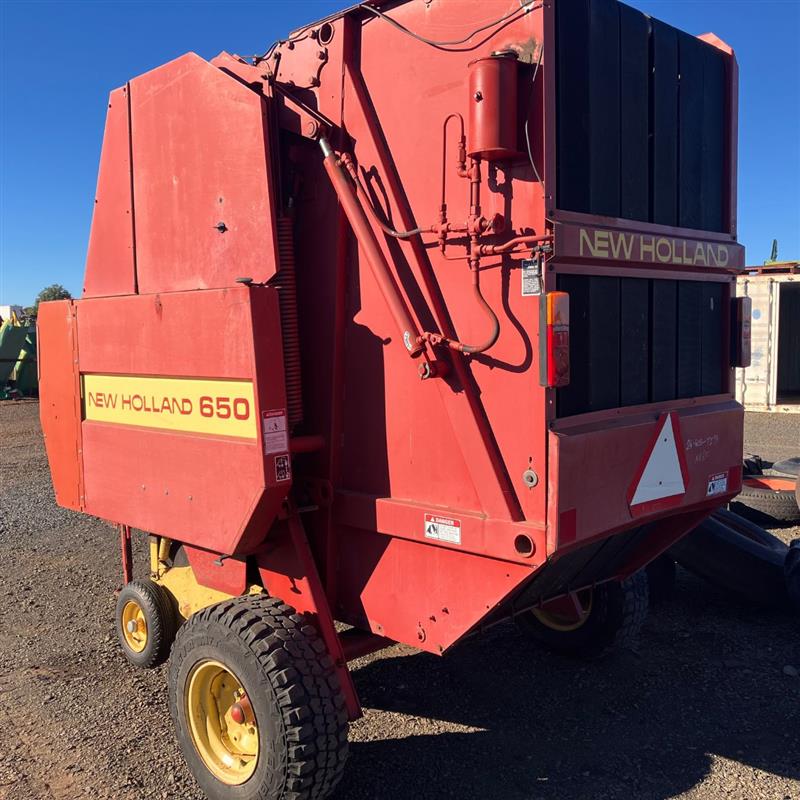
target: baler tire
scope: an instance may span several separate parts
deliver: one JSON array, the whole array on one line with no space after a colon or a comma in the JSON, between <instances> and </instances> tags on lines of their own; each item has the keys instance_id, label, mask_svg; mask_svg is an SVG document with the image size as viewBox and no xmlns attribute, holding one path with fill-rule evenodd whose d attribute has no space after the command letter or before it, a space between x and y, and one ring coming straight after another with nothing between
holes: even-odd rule
<instances>
[{"instance_id":1,"label":"baler tire","mask_svg":"<svg viewBox=\"0 0 800 800\"><path fill-rule=\"evenodd\" d=\"M791 458L786 459L772 464L771 470L780 474L800 479L800 457L796 456Z\"/></svg>"},{"instance_id":2,"label":"baler tire","mask_svg":"<svg viewBox=\"0 0 800 800\"><path fill-rule=\"evenodd\" d=\"M730 504L731 510L740 515L755 521L764 520L774 520L780 522L793 522L800 519L800 510L796 495L796 486L788 489L774 490L749 486L743 483L742 491ZM781 482L789 482L784 477Z\"/></svg>"},{"instance_id":3,"label":"baler tire","mask_svg":"<svg viewBox=\"0 0 800 800\"><path fill-rule=\"evenodd\" d=\"M118 596L115 617L115 625L119 641L126 659L135 666L146 669L150 669L158 666L167 660L177 628L176 613L170 596L164 588L149 580L142 581L134 580L125 585ZM125 609L134 603L139 607L146 626L144 646L141 650L134 649L125 634L124 621Z\"/></svg>"},{"instance_id":4,"label":"baler tire","mask_svg":"<svg viewBox=\"0 0 800 800\"><path fill-rule=\"evenodd\" d=\"M757 607L764 608L785 607L788 600L784 574L784 565L788 550L785 544L776 537L729 512L717 511L672 546L669 551L679 564L690 572L726 590Z\"/></svg>"},{"instance_id":5,"label":"baler tire","mask_svg":"<svg viewBox=\"0 0 800 800\"><path fill-rule=\"evenodd\" d=\"M675 589L677 568L675 560L668 554L664 553L646 565L645 569L648 580L649 604L652 609L665 604L672 598Z\"/></svg>"},{"instance_id":6,"label":"baler tire","mask_svg":"<svg viewBox=\"0 0 800 800\"><path fill-rule=\"evenodd\" d=\"M280 600L262 595L236 598L213 605L192 615L179 631L170 657L169 682L169 704L179 744L192 774L210 800L323 800L332 792L342 776L348 752L348 724L345 701L332 660L322 639L306 618ZM251 773L243 782L228 782L217 777L201 755L192 734L187 698L191 690L191 677L204 664L216 662L235 676L251 704L258 745Z\"/></svg>"},{"instance_id":7,"label":"baler tire","mask_svg":"<svg viewBox=\"0 0 800 800\"><path fill-rule=\"evenodd\" d=\"M800 616L800 539L796 539L791 542L784 563L784 571L786 587L788 596L796 614Z\"/></svg>"},{"instance_id":8,"label":"baler tire","mask_svg":"<svg viewBox=\"0 0 800 800\"><path fill-rule=\"evenodd\" d=\"M591 610L585 622L578 628L568 631L554 629L544 624L530 611L517 615L516 620L522 630L551 650L573 657L596 658L618 648L634 648L649 609L648 579L645 571L641 570L622 581L610 581L594 587Z\"/></svg>"}]
</instances>

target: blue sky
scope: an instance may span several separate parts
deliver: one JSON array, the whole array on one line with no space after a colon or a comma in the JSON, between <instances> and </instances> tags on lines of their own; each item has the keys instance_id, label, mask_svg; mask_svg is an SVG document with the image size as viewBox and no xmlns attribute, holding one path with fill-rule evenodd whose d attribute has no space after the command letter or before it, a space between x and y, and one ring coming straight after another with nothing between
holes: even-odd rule
<instances>
[{"instance_id":1,"label":"blue sky","mask_svg":"<svg viewBox=\"0 0 800 800\"><path fill-rule=\"evenodd\" d=\"M262 0L258 2L166 2L41 2L0 1L0 303L30 304L39 290L50 283L60 282L76 295L80 292L108 91L137 75L192 49L208 59L223 49L244 54L263 52L272 41L292 29L350 4L354 0ZM748 263L759 263L768 257L773 236L779 238L781 258L800 258L800 59L800 0L630 0L631 5L694 34L713 31L735 48L740 66L739 237L748 249Z\"/></svg>"}]
</instances>

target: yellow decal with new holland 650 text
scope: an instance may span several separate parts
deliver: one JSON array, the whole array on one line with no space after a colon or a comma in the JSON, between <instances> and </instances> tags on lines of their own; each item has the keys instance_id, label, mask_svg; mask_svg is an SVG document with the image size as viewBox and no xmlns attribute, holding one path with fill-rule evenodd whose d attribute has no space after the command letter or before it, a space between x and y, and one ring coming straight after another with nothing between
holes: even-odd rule
<instances>
[{"instance_id":1,"label":"yellow decal with new holland 650 text","mask_svg":"<svg viewBox=\"0 0 800 800\"><path fill-rule=\"evenodd\" d=\"M87 374L82 376L82 387L84 419L94 421L177 431L234 437L246 439L257 439L257 431L253 386L250 381Z\"/></svg>"}]
</instances>

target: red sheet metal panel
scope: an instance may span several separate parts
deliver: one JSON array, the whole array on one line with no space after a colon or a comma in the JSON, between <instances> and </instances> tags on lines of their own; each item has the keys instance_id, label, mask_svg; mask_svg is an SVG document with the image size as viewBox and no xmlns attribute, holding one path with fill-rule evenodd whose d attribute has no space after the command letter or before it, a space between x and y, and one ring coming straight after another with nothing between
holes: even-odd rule
<instances>
[{"instance_id":1,"label":"red sheet metal panel","mask_svg":"<svg viewBox=\"0 0 800 800\"><path fill-rule=\"evenodd\" d=\"M83 301L78 304L78 337L81 348L81 376L84 388L83 431L87 512L224 554L247 551L262 541L291 484L286 436L262 436L262 412L271 412L270 421L286 413L277 292L267 287L241 288Z\"/></svg>"},{"instance_id":2,"label":"red sheet metal panel","mask_svg":"<svg viewBox=\"0 0 800 800\"><path fill-rule=\"evenodd\" d=\"M657 412L632 415L612 420L603 415L590 422L562 427L550 434L551 504L550 526L557 531L557 549L574 546L594 537L646 522L664 513L664 502L672 513L709 503L715 508L740 491L741 477L735 467L741 463L743 412L741 406L732 401L682 407L671 414L680 421L675 425L678 468L684 490L679 496L665 490L665 498L654 501L646 514L632 504L632 497L656 443L654 436L663 429L664 415ZM556 545L555 537L547 543L551 553Z\"/></svg>"},{"instance_id":3,"label":"red sheet metal panel","mask_svg":"<svg viewBox=\"0 0 800 800\"><path fill-rule=\"evenodd\" d=\"M38 310L37 329L40 407L40 416L56 499L59 505L75 510L83 510L83 482L81 456L80 404L76 336L75 305L72 301L41 302Z\"/></svg>"},{"instance_id":4,"label":"red sheet metal panel","mask_svg":"<svg viewBox=\"0 0 800 800\"><path fill-rule=\"evenodd\" d=\"M136 279L133 219L132 184L130 152L129 105L128 86L110 92L88 250L83 291L83 297L94 297L136 293Z\"/></svg>"},{"instance_id":5,"label":"red sheet metal panel","mask_svg":"<svg viewBox=\"0 0 800 800\"><path fill-rule=\"evenodd\" d=\"M267 156L269 139L264 100L246 86L191 52L130 82L138 284L140 293L229 286L242 275L263 283L275 274L277 261L269 163Z\"/></svg>"},{"instance_id":6,"label":"red sheet metal panel","mask_svg":"<svg viewBox=\"0 0 800 800\"><path fill-rule=\"evenodd\" d=\"M341 538L339 593L333 613L339 618L383 636L411 644L429 652L440 654L460 638L533 572L531 567L472 555L458 551L382 535L347 527Z\"/></svg>"}]
</instances>

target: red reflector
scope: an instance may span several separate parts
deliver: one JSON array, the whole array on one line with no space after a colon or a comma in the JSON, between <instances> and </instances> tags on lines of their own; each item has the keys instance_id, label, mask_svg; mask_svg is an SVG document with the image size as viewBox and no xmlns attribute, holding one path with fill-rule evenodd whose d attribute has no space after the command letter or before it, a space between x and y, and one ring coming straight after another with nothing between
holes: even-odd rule
<instances>
[{"instance_id":1,"label":"red reflector","mask_svg":"<svg viewBox=\"0 0 800 800\"><path fill-rule=\"evenodd\" d=\"M569 297L566 292L552 291L543 296L543 305L541 310L544 327L541 344L545 348L542 357L541 382L548 387L562 387L568 385L570 380L569 331Z\"/></svg>"},{"instance_id":2,"label":"red reflector","mask_svg":"<svg viewBox=\"0 0 800 800\"><path fill-rule=\"evenodd\" d=\"M751 363L751 328L752 302L750 297L738 297L732 299L732 314L731 359L733 367L748 367Z\"/></svg>"}]
</instances>

